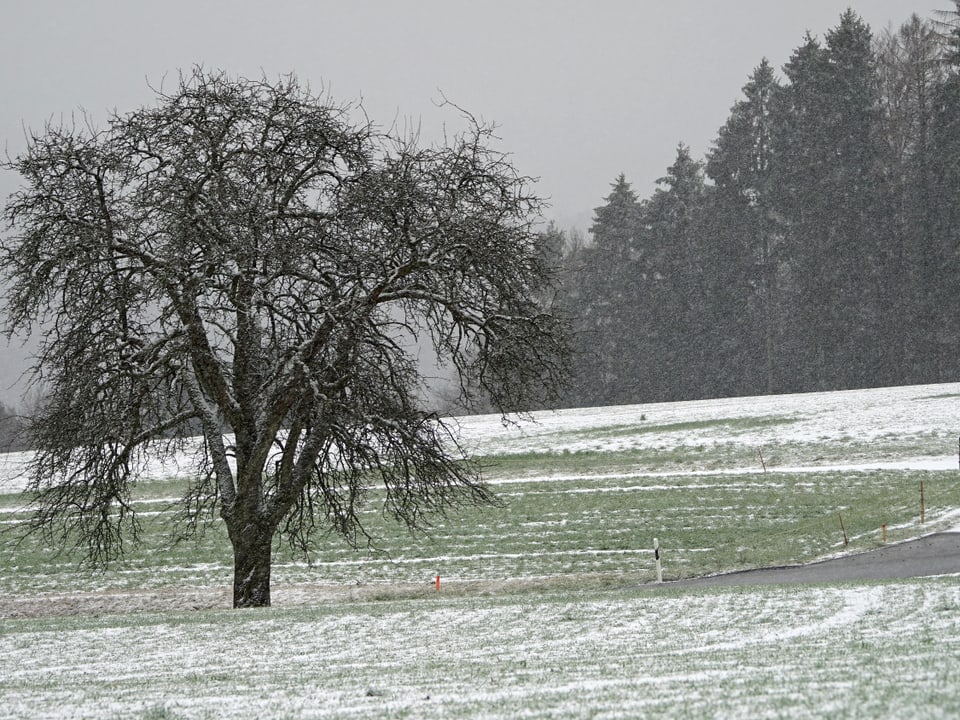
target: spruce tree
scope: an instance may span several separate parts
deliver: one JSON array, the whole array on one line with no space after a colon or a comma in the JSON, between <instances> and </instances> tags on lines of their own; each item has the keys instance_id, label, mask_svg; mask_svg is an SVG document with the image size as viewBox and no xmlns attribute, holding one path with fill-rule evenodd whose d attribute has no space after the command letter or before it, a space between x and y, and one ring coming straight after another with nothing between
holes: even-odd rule
<instances>
[{"instance_id":1,"label":"spruce tree","mask_svg":"<svg viewBox=\"0 0 960 720\"><path fill-rule=\"evenodd\" d=\"M938 380L938 317L942 303L935 297L943 262L937 247L935 228L939 202L933 180L933 170L937 162L931 129L936 91L944 76L940 46L932 24L914 15L896 31L887 30L877 42L877 62L881 107L881 157L884 200L877 209L877 233L887 245L891 260L885 281L893 301L886 304L890 319L888 346L893 353L895 381L905 383L924 383Z\"/></svg>"},{"instance_id":2,"label":"spruce tree","mask_svg":"<svg viewBox=\"0 0 960 720\"><path fill-rule=\"evenodd\" d=\"M628 402L634 399L638 380L632 370L631 363L637 352L638 340L634 322L637 317L637 279L634 271L637 262L636 235L638 228L638 198L622 173L614 182L605 204L595 209L594 221L591 228L592 244L579 253L579 266L568 300L577 330L577 355L575 364L573 398L577 405L601 405Z\"/></svg>"},{"instance_id":3,"label":"spruce tree","mask_svg":"<svg viewBox=\"0 0 960 720\"><path fill-rule=\"evenodd\" d=\"M872 385L889 377L890 362L885 344L884 283L888 259L878 244L875 224L878 205L877 127L880 118L871 30L851 10L842 15L840 25L827 33L825 47L809 36L784 68L790 83L777 96L777 131L774 145L778 191L777 204L787 224L786 242L796 322L786 356L795 358L799 389L821 389Z\"/></svg>"},{"instance_id":4,"label":"spruce tree","mask_svg":"<svg viewBox=\"0 0 960 720\"><path fill-rule=\"evenodd\" d=\"M649 288L646 306L649 311L647 336L642 357L643 372L648 384L645 399L654 400L680 399L701 396L707 391L704 384L709 364L709 342L704 328L709 326L707 300L703 285L702 214L705 191L702 164L692 158L687 146L679 144L674 162L657 182L658 186L652 198L643 205L643 232L641 255Z\"/></svg>"},{"instance_id":5,"label":"spruce tree","mask_svg":"<svg viewBox=\"0 0 960 720\"><path fill-rule=\"evenodd\" d=\"M718 370L727 380L723 393L761 391L771 393L777 390L777 356L779 319L777 258L782 232L773 201L772 132L772 100L778 86L771 64L764 58L743 88L743 98L732 106L730 118L720 131L706 162L706 171L716 188L710 212L714 226L714 248L708 268L713 268L714 304L727 337L719 339L723 347Z\"/></svg>"},{"instance_id":6,"label":"spruce tree","mask_svg":"<svg viewBox=\"0 0 960 720\"><path fill-rule=\"evenodd\" d=\"M934 150L931 160L931 208L933 245L930 250L931 263L935 269L929 285L930 289L929 302L935 313L931 319L929 351L936 360L934 379L939 381L954 380L960 370L960 297L956 290L957 277L960 273L960 0L955 11L943 14L944 20L940 25L945 76L935 91L931 125L931 140Z\"/></svg>"}]
</instances>

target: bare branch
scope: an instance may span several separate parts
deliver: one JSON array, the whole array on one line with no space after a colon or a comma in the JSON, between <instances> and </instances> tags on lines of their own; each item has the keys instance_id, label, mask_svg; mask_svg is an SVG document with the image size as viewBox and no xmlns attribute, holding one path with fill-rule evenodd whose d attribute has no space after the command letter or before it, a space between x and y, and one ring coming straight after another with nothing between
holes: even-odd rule
<instances>
[{"instance_id":1,"label":"bare branch","mask_svg":"<svg viewBox=\"0 0 960 720\"><path fill-rule=\"evenodd\" d=\"M448 426L419 404L421 379L408 339L430 340L438 356L461 373L464 399L487 399L503 411L525 410L550 398L564 380L567 353L563 325L540 301L552 277L538 250L536 226L543 203L506 155L491 148L492 129L457 107L468 128L441 147L420 148L416 135L398 137L349 118L356 108L313 95L293 78L245 80L194 67L171 89L160 86L157 105L111 117L107 128L51 126L5 167L20 172L25 184L4 210L12 232L0 248L0 267L7 281L7 334L43 325L34 377L50 388L51 402L30 426L38 449L32 473L38 506L36 527L91 547L90 559L107 560L119 553L122 530L137 530L127 494L148 452L190 432L202 432L205 452L185 504L187 528L195 528L217 508L235 548L237 604L268 602L270 545L277 532L306 550L316 529L332 529L351 542L370 542L359 514L374 477L387 489L384 511L412 528L426 527L429 513L494 500Z\"/></svg>"}]
</instances>

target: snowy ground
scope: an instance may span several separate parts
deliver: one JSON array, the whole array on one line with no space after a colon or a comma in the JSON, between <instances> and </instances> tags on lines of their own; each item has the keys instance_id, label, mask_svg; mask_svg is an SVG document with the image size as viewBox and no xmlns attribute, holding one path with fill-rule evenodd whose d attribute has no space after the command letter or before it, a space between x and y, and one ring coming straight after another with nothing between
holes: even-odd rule
<instances>
[{"instance_id":1,"label":"snowy ground","mask_svg":"<svg viewBox=\"0 0 960 720\"><path fill-rule=\"evenodd\" d=\"M960 383L833 392L751 397L535 412L528 417L511 417L506 424L498 415L481 415L455 419L464 446L482 456L527 453L654 451L670 446L707 447L729 444L760 449L788 444L817 446L840 443L855 446L874 444L881 449L895 440L902 445L926 438L929 452L901 457L875 457L858 463L841 463L847 468L957 469L960 434ZM22 470L29 456L25 453L0 454L0 493L22 490ZM190 474L193 464L191 456L187 453L171 458L157 458L151 465L150 474L158 478ZM789 471L838 465L815 460L798 467L771 466L771 470ZM751 454L749 468L758 465L757 457Z\"/></svg>"},{"instance_id":2,"label":"snowy ground","mask_svg":"<svg viewBox=\"0 0 960 720\"><path fill-rule=\"evenodd\" d=\"M633 470L632 477L674 477L678 475L719 475L736 473L765 464L764 471L786 473L885 470L952 470L960 468L960 383L818 393L766 396L541 412L505 425L498 416L465 417L458 422L466 445L485 455L525 453L554 453L646 451L655 456L658 450L679 447L702 449L726 445L755 450L729 457L730 463L721 469L692 467L655 471ZM802 464L777 464L777 448L794 448ZM840 448L840 456L823 454L823 447ZM764 424L737 422L767 417L771 422ZM960 532L960 516L955 529Z\"/></svg>"},{"instance_id":3,"label":"snowy ground","mask_svg":"<svg viewBox=\"0 0 960 720\"><path fill-rule=\"evenodd\" d=\"M960 717L960 577L823 585L715 588L594 586L585 578L534 592L488 581L392 594L373 585L334 588L319 603L315 592L284 605L299 590L291 584L277 590L278 607L262 611L158 612L156 603L138 612L5 618L0 628L0 718L206 718L277 717L322 718L682 717L687 718ZM493 462L490 481L507 494L518 525L500 532L501 515L492 514L468 533L452 522L448 532L461 550L442 559L461 563L463 576L503 577L498 561L513 572L524 555L537 555L543 568L555 552L560 571L587 555L595 568L610 558L646 559L649 549L621 549L616 535L590 539L587 550L563 548L591 529L591 513L608 516L627 506L624 522L663 492L678 492L695 503L742 496L761 483L776 485L788 504L823 496L840 466L850 493L885 478L865 468L956 471L960 430L960 384L537 413L534 420L506 426L493 416L460 419L464 442ZM730 509L705 505L655 511L676 526L727 522ZM416 545L399 549L390 567L426 575L434 566L418 564ZM6 491L16 491L23 456L8 456L0 465ZM551 513L523 516L527 491L549 498ZM563 468L592 454L620 459L572 471ZM154 468L158 477L188 470L186 457ZM711 549L689 542L667 558L674 568L684 546L692 557ZM549 456L561 459L554 470L538 469ZM278 577L298 578L292 566L278 569ZM354 559L329 563L346 574ZM672 453L680 459L664 467L659 456ZM949 508L939 508L941 521L956 517ZM210 567L197 567L197 579L209 578ZM535 456L529 463L496 459ZM522 581L534 587L540 569ZM953 476L940 472L936 481L950 483ZM630 543L649 527L639 523Z\"/></svg>"},{"instance_id":4,"label":"snowy ground","mask_svg":"<svg viewBox=\"0 0 960 720\"><path fill-rule=\"evenodd\" d=\"M434 598L416 601L345 604L292 611L216 612L73 619L58 626L16 622L1 630L0 718L654 718L954 718L960 716L960 584L946 579L852 586L773 588L661 593L648 590L494 598Z\"/></svg>"},{"instance_id":5,"label":"snowy ground","mask_svg":"<svg viewBox=\"0 0 960 720\"><path fill-rule=\"evenodd\" d=\"M899 464L922 469L958 467L958 437L960 433L960 383L820 393L814 393L578 409L534 413L531 420L518 419L517 425L503 425L497 416L474 416L459 420L466 443L486 454L537 452L615 451L633 449L657 449L668 443L692 446L715 445L735 440L742 445L761 448L785 442L818 444L839 441L868 443L882 439L943 435L954 442L939 455L901 458ZM783 422L744 429L732 421L754 418L776 418Z\"/></svg>"}]
</instances>

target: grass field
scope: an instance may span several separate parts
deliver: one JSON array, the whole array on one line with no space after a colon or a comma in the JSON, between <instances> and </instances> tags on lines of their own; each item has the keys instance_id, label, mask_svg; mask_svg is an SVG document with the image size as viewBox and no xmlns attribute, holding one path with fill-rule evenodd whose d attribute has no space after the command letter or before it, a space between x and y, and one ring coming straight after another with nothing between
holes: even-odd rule
<instances>
[{"instance_id":1,"label":"grass field","mask_svg":"<svg viewBox=\"0 0 960 720\"><path fill-rule=\"evenodd\" d=\"M429 537L410 537L369 509L369 525L379 539L377 551L354 552L331 538L307 561L278 549L274 578L274 609L250 612L209 609L189 611L176 599L204 593L201 607L229 601L230 554L218 527L197 542L170 546L164 542L185 480L168 467L137 490L148 542L107 573L77 573L75 560L31 541L16 545L10 532L0 536L0 618L0 717L787 717L960 716L960 628L960 582L956 577L825 586L688 589L653 585L652 538L660 539L666 579L815 559L877 547L885 523L889 542L957 526L960 506L960 385L949 385L570 411L537 416L538 422L504 426L494 417L462 419L463 437L483 459L503 506L438 519ZM11 455L0 506L3 527L13 529L24 517ZM129 597L147 592L162 600L135 614ZM90 597L117 599L85 612ZM48 603L56 613L22 611Z\"/></svg>"}]
</instances>

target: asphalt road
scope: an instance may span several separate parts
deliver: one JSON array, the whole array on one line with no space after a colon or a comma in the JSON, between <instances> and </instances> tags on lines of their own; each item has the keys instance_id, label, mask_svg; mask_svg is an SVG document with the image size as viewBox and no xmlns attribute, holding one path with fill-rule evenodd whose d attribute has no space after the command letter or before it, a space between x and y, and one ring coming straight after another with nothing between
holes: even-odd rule
<instances>
[{"instance_id":1,"label":"asphalt road","mask_svg":"<svg viewBox=\"0 0 960 720\"><path fill-rule=\"evenodd\" d=\"M922 577L960 573L960 531L934 534L914 540L890 545L875 550L803 565L758 569L665 583L664 586L718 586L772 584L818 583Z\"/></svg>"}]
</instances>

